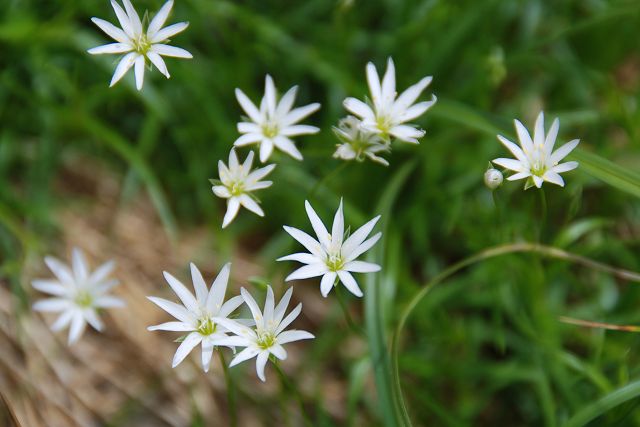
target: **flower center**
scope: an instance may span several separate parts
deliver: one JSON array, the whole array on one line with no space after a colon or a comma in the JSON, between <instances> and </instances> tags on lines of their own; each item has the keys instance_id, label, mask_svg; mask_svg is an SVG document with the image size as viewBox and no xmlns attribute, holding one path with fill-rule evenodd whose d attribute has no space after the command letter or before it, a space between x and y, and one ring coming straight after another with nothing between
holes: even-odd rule
<instances>
[{"instance_id":1,"label":"flower center","mask_svg":"<svg viewBox=\"0 0 640 427\"><path fill-rule=\"evenodd\" d=\"M257 343L260 348L264 350L268 349L273 346L276 342L276 337L272 332L268 331L262 331L264 332L259 332Z\"/></svg>"},{"instance_id":2,"label":"flower center","mask_svg":"<svg viewBox=\"0 0 640 427\"><path fill-rule=\"evenodd\" d=\"M93 303L93 298L91 294L85 291L79 291L76 295L75 299L75 303L80 307L85 308L91 307Z\"/></svg>"},{"instance_id":3,"label":"flower center","mask_svg":"<svg viewBox=\"0 0 640 427\"><path fill-rule=\"evenodd\" d=\"M544 150L544 146L535 146L530 161L531 166L530 170L532 175L542 177L548 169L546 161L546 156Z\"/></svg>"},{"instance_id":4,"label":"flower center","mask_svg":"<svg viewBox=\"0 0 640 427\"><path fill-rule=\"evenodd\" d=\"M388 133L391 127L391 122L390 118L384 115L378 115L376 118L376 123L378 130L380 130L384 136L388 135Z\"/></svg>"},{"instance_id":5,"label":"flower center","mask_svg":"<svg viewBox=\"0 0 640 427\"><path fill-rule=\"evenodd\" d=\"M277 123L270 122L266 122L262 127L263 134L268 138L273 138L279 134L279 128Z\"/></svg>"},{"instance_id":6,"label":"flower center","mask_svg":"<svg viewBox=\"0 0 640 427\"><path fill-rule=\"evenodd\" d=\"M145 34L141 34L138 38L133 40L134 48L139 54L146 55L151 48L152 44Z\"/></svg>"},{"instance_id":7,"label":"flower center","mask_svg":"<svg viewBox=\"0 0 640 427\"><path fill-rule=\"evenodd\" d=\"M234 181L228 186L229 192L230 192L232 196L237 196L241 195L244 191L244 182L242 181Z\"/></svg>"},{"instance_id":8,"label":"flower center","mask_svg":"<svg viewBox=\"0 0 640 427\"><path fill-rule=\"evenodd\" d=\"M200 334L206 336L210 335L216 332L217 326L212 320L209 316L204 318L200 319L198 324L197 331Z\"/></svg>"},{"instance_id":9,"label":"flower center","mask_svg":"<svg viewBox=\"0 0 640 427\"><path fill-rule=\"evenodd\" d=\"M330 271L336 272L342 270L344 266L345 263L343 259L339 253L332 253L334 254L329 254L329 255L326 261L326 264Z\"/></svg>"}]
</instances>

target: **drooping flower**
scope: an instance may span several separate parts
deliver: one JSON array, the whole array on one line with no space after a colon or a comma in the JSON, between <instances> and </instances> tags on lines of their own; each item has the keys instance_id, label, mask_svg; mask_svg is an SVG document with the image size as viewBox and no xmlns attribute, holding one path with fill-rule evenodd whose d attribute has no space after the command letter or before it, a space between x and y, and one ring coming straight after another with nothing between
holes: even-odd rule
<instances>
[{"instance_id":1,"label":"drooping flower","mask_svg":"<svg viewBox=\"0 0 640 427\"><path fill-rule=\"evenodd\" d=\"M254 154L252 150L242 165L239 162L235 151L232 147L229 157L229 163L228 168L221 159L218 164L220 183L213 186L212 190L216 196L227 199L227 210L223 220L222 228L224 228L234 220L241 206L262 217L264 213L258 203L253 197L252 192L258 190L270 187L273 183L270 181L259 181L274 169L275 165L273 164L251 171Z\"/></svg>"},{"instance_id":2,"label":"drooping flower","mask_svg":"<svg viewBox=\"0 0 640 427\"><path fill-rule=\"evenodd\" d=\"M168 331L187 332L176 352L173 359L172 366L174 368L183 361L186 357L199 343L202 347L202 363L203 371L208 372L214 348L219 345L218 340L227 336L227 328L214 319L226 318L242 304L242 298L238 296L232 298L225 302L224 300L230 273L230 262L224 266L209 289L197 267L192 262L190 266L192 279L195 291L195 296L179 281L173 276L167 272L163 273L166 280L180 300L182 305L157 297L146 297L178 320L147 327L151 331L159 330Z\"/></svg>"},{"instance_id":3,"label":"drooping flower","mask_svg":"<svg viewBox=\"0 0 640 427\"><path fill-rule=\"evenodd\" d=\"M318 240L314 239L308 234L296 228L284 226L285 231L306 248L310 253L297 253L279 258L278 261L295 261L307 264L288 275L285 281L305 279L322 276L320 287L321 293L325 298L336 283L336 278L352 293L360 298L363 294L351 272L363 273L378 272L381 268L376 264L357 260L358 257L370 249L380 238L383 233L379 232L367 239L380 217L379 215L369 221L344 240L344 226L343 207L342 200L335 215L331 233L329 233L309 202L305 201L306 211Z\"/></svg>"},{"instance_id":4,"label":"drooping flower","mask_svg":"<svg viewBox=\"0 0 640 427\"><path fill-rule=\"evenodd\" d=\"M378 133L372 132L362 128L361 121L352 116L348 116L340 120L338 127L334 127L334 133L343 142L338 145L333 157L345 160L350 160L363 161L366 157L375 162L388 166L389 164L387 160L377 155L378 153L390 151L389 145Z\"/></svg>"},{"instance_id":5,"label":"drooping flower","mask_svg":"<svg viewBox=\"0 0 640 427\"><path fill-rule=\"evenodd\" d=\"M242 351L238 353L230 363L230 367L256 357L256 371L258 376L262 381L266 380L264 370L270 354L283 361L288 357L283 345L295 341L315 338L311 333L301 330L284 330L300 315L302 308L301 302L285 317L286 310L290 301L293 289L289 288L279 303L275 305L273 289L268 285L264 311L261 312L257 302L245 289L241 287L241 295L251 312L255 323L255 328L251 328L236 321L224 318L214 319L236 335L220 339L221 345L245 347Z\"/></svg>"},{"instance_id":6,"label":"drooping flower","mask_svg":"<svg viewBox=\"0 0 640 427\"><path fill-rule=\"evenodd\" d=\"M37 302L33 306L33 310L45 312L60 312L61 314L51 327L52 331L59 331L70 325L68 340L69 345L75 343L82 335L86 327L87 323L98 331L102 331L104 326L98 315L98 309L124 307L124 301L107 293L118 284L118 280L108 278L116 264L112 261L106 262L92 272L82 251L75 247L72 251L72 263L71 268L56 258L49 256L45 257L45 262L56 278L55 280L32 280L32 286L40 291L54 296Z\"/></svg>"},{"instance_id":7,"label":"drooping flower","mask_svg":"<svg viewBox=\"0 0 640 427\"><path fill-rule=\"evenodd\" d=\"M424 131L411 124L404 124L425 113L438 100L434 94L431 100L414 104L424 89L430 84L432 76L425 77L417 83L407 89L396 99L396 92L395 69L393 60L389 57L386 71L381 84L375 66L371 62L367 64L366 71L369 89L370 89L372 105L351 97L344 100L344 107L352 113L362 119L362 126L371 131L379 134L388 141L392 136L399 140L411 143L418 143L418 138L424 137Z\"/></svg>"},{"instance_id":8,"label":"drooping flower","mask_svg":"<svg viewBox=\"0 0 640 427\"><path fill-rule=\"evenodd\" d=\"M110 1L121 27L119 28L109 22L93 16L92 21L103 31L117 42L93 48L87 51L91 54L125 54L120 60L116 68L110 83L110 87L116 84L133 65L134 67L137 90L141 90L143 85L145 68L147 60L169 79L170 75L162 56L192 59L192 54L184 49L168 45L169 38L185 30L188 26L188 22L181 22L162 28L173 6L173 0L167 1L151 21L145 32L140 17L129 0L123 0L124 9L114 0Z\"/></svg>"},{"instance_id":9,"label":"drooping flower","mask_svg":"<svg viewBox=\"0 0 640 427\"><path fill-rule=\"evenodd\" d=\"M316 133L320 130L314 126L295 124L319 109L320 103L314 103L298 108L292 109L297 92L298 87L294 86L286 92L278 102L275 85L271 76L267 75L265 81L265 92L258 109L248 97L239 88L235 90L236 98L247 115L247 121L238 123L237 128L242 135L234 142L234 146L242 146L252 144L259 144L260 161L264 163L271 156L274 146L297 160L302 160L303 156L289 137Z\"/></svg>"},{"instance_id":10,"label":"drooping flower","mask_svg":"<svg viewBox=\"0 0 640 427\"><path fill-rule=\"evenodd\" d=\"M525 190L533 185L540 188L545 181L564 187L564 181L559 174L577 168L579 162L573 161L560 163L579 143L578 139L572 140L554 151L554 146L557 138L559 127L559 120L555 118L546 136L544 126L544 115L542 111L538 115L535 125L533 140L528 131L520 121L514 120L519 141L521 148L501 135L497 136L500 141L517 159L500 158L494 159L492 162L517 173L506 178L510 181L526 178Z\"/></svg>"}]
</instances>

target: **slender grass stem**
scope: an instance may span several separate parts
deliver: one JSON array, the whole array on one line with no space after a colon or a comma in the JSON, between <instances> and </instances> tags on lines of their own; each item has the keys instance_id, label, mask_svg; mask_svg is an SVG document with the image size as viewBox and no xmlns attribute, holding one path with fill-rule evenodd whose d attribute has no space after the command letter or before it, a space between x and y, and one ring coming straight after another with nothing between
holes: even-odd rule
<instances>
[{"instance_id":1,"label":"slender grass stem","mask_svg":"<svg viewBox=\"0 0 640 427\"><path fill-rule=\"evenodd\" d=\"M299 406L302 417L306 426L312 427L313 425L304 405L304 401L301 394L295 385L290 381L288 377L281 368L277 360L274 360L274 366L277 372L282 385L288 394L293 395L297 402Z\"/></svg>"},{"instance_id":2,"label":"slender grass stem","mask_svg":"<svg viewBox=\"0 0 640 427\"><path fill-rule=\"evenodd\" d=\"M397 400L396 405L402 420L402 424L408 426L412 425L403 396L399 375L398 354L399 339L406 322L419 302L430 292L432 288L466 267L488 259L508 254L523 252L535 253L540 255L581 265L588 268L608 273L621 279L640 283L640 274L635 272L610 266L582 256L570 253L560 249L535 243L522 242L497 246L486 249L455 264L446 269L436 276L414 295L402 312L393 337L391 349L394 394Z\"/></svg>"},{"instance_id":3,"label":"slender grass stem","mask_svg":"<svg viewBox=\"0 0 640 427\"><path fill-rule=\"evenodd\" d=\"M227 394L227 398L229 418L229 425L232 427L237 427L237 413L236 396L236 392L235 385L231 376L223 354L219 348L216 352L218 355L223 371L226 384Z\"/></svg>"},{"instance_id":4,"label":"slender grass stem","mask_svg":"<svg viewBox=\"0 0 640 427\"><path fill-rule=\"evenodd\" d=\"M542 242L544 231L546 225L548 213L546 194L543 187L538 190L540 197L540 210L541 208L540 217L540 223L538 231L538 235L537 238L538 242Z\"/></svg>"},{"instance_id":5,"label":"slender grass stem","mask_svg":"<svg viewBox=\"0 0 640 427\"><path fill-rule=\"evenodd\" d=\"M357 334L361 335L365 335L365 331L354 321L351 315L346 301L345 300L345 295L339 283L336 287L335 285L337 299L344 314L345 319L349 327Z\"/></svg>"}]
</instances>

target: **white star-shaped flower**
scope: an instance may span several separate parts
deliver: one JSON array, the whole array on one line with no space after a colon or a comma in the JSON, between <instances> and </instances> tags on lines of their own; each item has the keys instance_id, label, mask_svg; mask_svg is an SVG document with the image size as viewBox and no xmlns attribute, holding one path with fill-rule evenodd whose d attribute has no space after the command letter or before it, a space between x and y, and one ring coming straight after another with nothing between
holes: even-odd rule
<instances>
[{"instance_id":1,"label":"white star-shaped flower","mask_svg":"<svg viewBox=\"0 0 640 427\"><path fill-rule=\"evenodd\" d=\"M111 0L111 4L115 12L121 28L115 26L109 22L93 16L92 21L103 31L117 42L93 48L87 51L91 54L125 54L119 62L113 75L110 86L114 85L122 78L131 67L135 66L136 88L141 91L143 85L146 60L150 61L158 70L168 78L170 76L162 56L192 59L192 54L184 49L165 44L169 38L183 31L189 24L185 21L162 28L173 6L173 0L167 1L151 21L145 32L139 16L129 0L123 0L124 9L115 1Z\"/></svg>"},{"instance_id":2,"label":"white star-shaped flower","mask_svg":"<svg viewBox=\"0 0 640 427\"><path fill-rule=\"evenodd\" d=\"M148 330L153 331L157 330L187 332L187 334L175 353L172 364L173 369L183 361L186 357L199 343L202 347L202 366L204 371L208 373L214 347L220 345L217 340L226 337L228 330L214 319L226 318L242 304L242 299L239 295L224 302L225 295L230 273L230 262L224 266L209 289L197 267L192 262L190 266L192 279L195 291L195 296L179 281L168 272L163 273L166 280L180 300L182 305L157 297L146 297L178 320L172 321L149 327Z\"/></svg>"},{"instance_id":3,"label":"white star-shaped flower","mask_svg":"<svg viewBox=\"0 0 640 427\"><path fill-rule=\"evenodd\" d=\"M216 319L219 323L235 334L219 341L222 345L244 347L230 363L230 368L256 356L256 371L258 376L262 381L266 380L264 370L270 354L274 355L278 360L284 360L288 357L283 345L295 341L315 338L311 333L301 330L284 330L300 315L302 308L301 302L285 317L286 310L290 301L293 289L289 288L279 303L275 305L273 289L269 285L263 313L254 299L245 289L241 287L241 295L251 312L255 323L255 328L251 328L236 321L224 318Z\"/></svg>"},{"instance_id":4,"label":"white star-shaped flower","mask_svg":"<svg viewBox=\"0 0 640 427\"><path fill-rule=\"evenodd\" d=\"M212 190L216 196L227 199L227 210L223 220L222 228L224 228L234 220L241 206L262 217L264 213L258 203L253 197L251 193L254 191L270 187L273 183L270 181L259 181L274 169L275 165L273 164L251 171L254 154L252 150L242 165L239 162L235 151L232 147L229 157L229 163L228 168L221 159L218 164L220 183L213 186Z\"/></svg>"},{"instance_id":5,"label":"white star-shaped flower","mask_svg":"<svg viewBox=\"0 0 640 427\"><path fill-rule=\"evenodd\" d=\"M265 83L265 93L261 101L259 110L240 89L236 88L235 93L238 101L250 120L238 123L237 128L242 135L234 142L234 146L242 146L256 143L260 145L260 159L263 163L271 156L274 146L298 160L302 160L303 156L290 138L295 136L318 133L319 128L308 125L295 124L319 109L320 103L314 103L301 107L292 110L298 87L294 86L286 92L278 103L275 85L271 76L267 75Z\"/></svg>"},{"instance_id":6,"label":"white star-shaped flower","mask_svg":"<svg viewBox=\"0 0 640 427\"><path fill-rule=\"evenodd\" d=\"M532 186L531 179L536 187L540 188L545 181L564 187L564 181L559 174L578 168L578 162L574 161L560 163L579 143L578 139L571 140L553 152L559 128L559 120L555 118L546 136L544 126L544 115L541 111L536 119L533 141L524 125L518 119L514 121L521 148L501 135L497 136L500 141L517 159L500 158L494 159L494 163L517 173L506 178L511 181L521 179L527 179L526 189Z\"/></svg>"},{"instance_id":7,"label":"white star-shaped flower","mask_svg":"<svg viewBox=\"0 0 640 427\"><path fill-rule=\"evenodd\" d=\"M104 326L98 315L98 309L108 308L123 307L124 303L121 299L108 295L109 291L118 284L118 280L108 278L115 265L113 261L106 262L92 272L82 251L78 248L74 248L72 252L72 268L55 258L50 256L45 257L45 262L55 276L57 280L32 280L32 286L39 291L55 296L52 298L41 300L34 304L33 309L37 311L48 312L61 312L60 316L51 326L52 331L59 331L70 325L68 343L73 344L81 337L88 323L98 331L102 331Z\"/></svg>"},{"instance_id":8,"label":"white star-shaped flower","mask_svg":"<svg viewBox=\"0 0 640 427\"><path fill-rule=\"evenodd\" d=\"M380 266L376 264L357 260L357 258L371 248L380 238L383 233L379 232L370 238L367 238L381 216L376 216L358 229L344 241L344 228L343 205L342 200L335 215L331 233L329 233L309 202L305 201L306 211L318 240L314 239L308 234L296 228L284 226L285 231L306 248L311 253L295 253L278 259L278 261L298 261L306 265L294 271L285 279L286 281L304 279L322 276L320 287L321 293L325 298L339 279L350 292L359 297L363 294L351 272L362 273L376 272L380 270Z\"/></svg>"},{"instance_id":9,"label":"white star-shaped flower","mask_svg":"<svg viewBox=\"0 0 640 427\"><path fill-rule=\"evenodd\" d=\"M403 124L424 114L438 100L434 94L430 101L414 103L425 88L433 81L431 76L425 77L417 83L407 89L396 99L396 91L395 70L393 60L389 57L386 71L381 84L375 66L371 62L367 64L366 71L373 106L354 98L350 97L344 100L344 107L349 111L362 119L362 126L381 135L388 140L392 137L411 143L418 143L418 138L424 137L424 131L417 128L413 125Z\"/></svg>"},{"instance_id":10,"label":"white star-shaped flower","mask_svg":"<svg viewBox=\"0 0 640 427\"><path fill-rule=\"evenodd\" d=\"M348 116L340 121L338 127L334 127L334 132L338 138L342 141L342 144L338 144L333 157L348 161L352 160L361 161L368 158L375 162L388 166L389 164L387 160L377 155L378 153L390 151L389 145L378 133L372 132L362 128L360 120L352 116Z\"/></svg>"}]
</instances>

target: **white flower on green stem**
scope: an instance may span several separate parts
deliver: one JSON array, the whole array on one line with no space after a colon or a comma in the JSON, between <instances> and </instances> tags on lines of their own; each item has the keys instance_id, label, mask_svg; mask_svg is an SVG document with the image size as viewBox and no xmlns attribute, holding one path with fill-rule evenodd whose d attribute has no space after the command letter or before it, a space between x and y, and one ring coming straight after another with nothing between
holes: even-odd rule
<instances>
[{"instance_id":1,"label":"white flower on green stem","mask_svg":"<svg viewBox=\"0 0 640 427\"><path fill-rule=\"evenodd\" d=\"M72 263L71 267L51 256L45 257L45 262L56 278L55 280L32 280L32 286L39 291L52 295L53 298L41 300L34 304L33 309L37 311L48 312L61 312L60 316L51 326L52 331L59 331L70 325L68 343L73 344L81 337L86 327L87 323L98 331L102 331L104 326L98 315L98 309L123 307L124 303L121 299L108 295L109 291L120 282L115 279L108 279L116 264L112 261L105 263L92 272L82 251L78 248L74 248L72 252Z\"/></svg>"},{"instance_id":2,"label":"white flower on green stem","mask_svg":"<svg viewBox=\"0 0 640 427\"><path fill-rule=\"evenodd\" d=\"M361 161L368 158L375 162L388 166L389 164L387 160L377 155L378 153L390 151L389 145L378 133L372 132L362 128L360 120L352 116L348 116L340 120L338 127L334 128L335 135L343 142L338 145L333 157L348 161L352 160Z\"/></svg>"},{"instance_id":3,"label":"white flower on green stem","mask_svg":"<svg viewBox=\"0 0 640 427\"><path fill-rule=\"evenodd\" d=\"M278 259L278 261L295 261L307 264L293 272L284 280L290 281L322 276L320 286L321 294L326 297L338 280L352 293L360 298L363 294L356 281L351 273L365 273L378 272L381 268L376 264L357 260L358 257L370 249L380 238L383 233L379 232L369 238L368 237L379 219L379 215L369 221L344 240L344 226L343 205L342 200L335 215L331 233L329 233L309 202L305 200L305 207L318 241L308 234L296 228L284 226L285 231L306 248L310 253L295 253Z\"/></svg>"},{"instance_id":4,"label":"white flower on green stem","mask_svg":"<svg viewBox=\"0 0 640 427\"><path fill-rule=\"evenodd\" d=\"M238 296L232 298L225 302L224 300L230 273L230 262L224 266L209 289L197 267L192 262L190 266L192 279L195 291L195 296L179 281L169 273L163 272L165 279L183 304L178 304L162 298L154 297L147 298L178 320L148 327L149 331L161 330L166 331L187 332L176 352L173 359L172 366L174 368L183 361L190 352L200 343L202 348L202 365L204 372L208 371L215 346L222 345L216 341L227 336L228 330L215 319L226 318L242 304L242 298Z\"/></svg>"},{"instance_id":5,"label":"white flower on green stem","mask_svg":"<svg viewBox=\"0 0 640 427\"><path fill-rule=\"evenodd\" d=\"M265 81L265 92L258 109L250 99L239 88L235 90L236 98L247 115L247 121L238 123L237 128L242 135L234 142L234 146L242 146L252 144L260 144L259 154L260 160L264 163L271 156L274 146L297 160L302 160L303 156L290 138L295 136L318 133L319 129L313 126L296 124L320 108L320 103L314 103L298 108L292 109L297 92L298 87L294 86L286 92L278 103L275 85L271 76L267 75Z\"/></svg>"},{"instance_id":6,"label":"white flower on green stem","mask_svg":"<svg viewBox=\"0 0 640 427\"><path fill-rule=\"evenodd\" d=\"M253 197L252 192L272 186L272 181L260 181L275 168L274 164L251 171L254 154L252 150L242 164L239 163L234 147L232 148L229 157L229 163L228 168L221 159L218 163L220 185L213 185L212 190L216 196L227 199L227 210L223 220L222 228L224 228L234 220L241 206L262 217L264 214L258 203Z\"/></svg>"},{"instance_id":7,"label":"white flower on green stem","mask_svg":"<svg viewBox=\"0 0 640 427\"><path fill-rule=\"evenodd\" d=\"M152 64L164 75L169 79L170 75L162 56L192 59L192 54L184 49L166 44L169 38L185 30L188 26L188 22L181 22L162 28L173 6L173 0L167 1L151 21L144 32L143 24L138 14L129 0L123 0L124 10L115 0L110 1L121 27L119 28L109 22L93 16L92 21L103 31L117 42L93 48L87 51L91 54L126 54L120 59L110 83L111 87L122 78L130 68L134 67L137 90L141 90L143 86L145 67L147 60Z\"/></svg>"},{"instance_id":8,"label":"white flower on green stem","mask_svg":"<svg viewBox=\"0 0 640 427\"><path fill-rule=\"evenodd\" d=\"M292 342L307 339L313 339L314 335L306 331L300 330L284 330L300 315L302 308L301 302L289 314L285 316L286 311L292 295L293 289L290 287L276 306L272 288L268 285L264 311L262 312L254 298L243 288L241 288L241 295L251 312L255 323L255 328L251 328L236 321L224 318L214 319L221 325L225 327L235 335L220 339L220 345L246 347L238 353L230 363L230 367L256 357L256 371L259 378L265 382L265 367L270 355L280 360L284 360L288 357L283 345Z\"/></svg>"},{"instance_id":9,"label":"white flower on green stem","mask_svg":"<svg viewBox=\"0 0 640 427\"><path fill-rule=\"evenodd\" d=\"M411 124L405 124L423 114L436 103L437 99L434 94L431 100L414 104L424 89L433 81L431 76L425 77L417 83L410 87L397 97L394 65L393 60L389 57L386 71L381 83L375 67L371 62L367 64L366 71L369 89L370 89L372 105L351 97L344 100L344 107L352 113L362 119L362 126L370 131L378 133L388 141L392 136L399 140L411 143L418 143L418 138L424 137L424 131Z\"/></svg>"},{"instance_id":10,"label":"white flower on green stem","mask_svg":"<svg viewBox=\"0 0 640 427\"><path fill-rule=\"evenodd\" d=\"M500 141L517 159L501 158L494 159L492 162L517 173L506 178L510 181L527 178L526 189L533 185L540 188L545 181L564 187L564 181L560 174L574 169L578 167L578 162L572 161L560 163L578 144L579 140L575 139L554 150L559 128L559 120L555 118L546 136L544 126L544 115L541 111L536 120L533 139L520 121L514 120L520 147L501 135L497 136Z\"/></svg>"}]
</instances>

